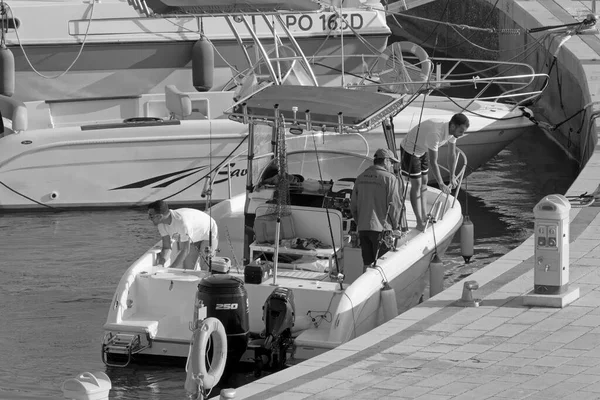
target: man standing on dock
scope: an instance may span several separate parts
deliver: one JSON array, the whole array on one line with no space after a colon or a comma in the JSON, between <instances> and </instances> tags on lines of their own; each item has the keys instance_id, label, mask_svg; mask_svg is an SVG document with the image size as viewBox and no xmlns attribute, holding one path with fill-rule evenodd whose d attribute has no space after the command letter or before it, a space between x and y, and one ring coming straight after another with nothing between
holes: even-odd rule
<instances>
[{"instance_id":1,"label":"man standing on dock","mask_svg":"<svg viewBox=\"0 0 600 400\"><path fill-rule=\"evenodd\" d=\"M454 114L449 122L438 119L431 119L423 121L411 129L401 144L401 171L403 175L408 177L411 185L410 198L417 222L417 229L423 231L426 226L426 199L423 193L427 191L429 164L430 157L434 176L443 193L449 194L452 188L457 186L454 168L456 160L456 142L465 132L469 127L469 120L463 113ZM449 170L451 168L449 185L444 184L438 162L438 148L448 142L450 159Z\"/></svg>"},{"instance_id":2,"label":"man standing on dock","mask_svg":"<svg viewBox=\"0 0 600 400\"><path fill-rule=\"evenodd\" d=\"M163 265L169 260L172 249L172 240L177 242L179 251L169 267L173 268L194 269L197 261L203 249L203 245L208 246L208 255L214 256L214 251L218 246L218 230L216 222L207 214L199 210L188 208L183 208L175 210L170 210L167 203L160 199L148 205L148 217L158 229L162 239L162 250L157 259L157 264Z\"/></svg>"},{"instance_id":3,"label":"man standing on dock","mask_svg":"<svg viewBox=\"0 0 600 400\"><path fill-rule=\"evenodd\" d=\"M381 240L385 231L398 231L400 227L400 221L402 213L401 186L398 178L393 172L393 165L399 162L391 150L382 148L375 152L373 164L358 176L355 183L351 199L351 212L357 226L363 262L363 272L388 250Z\"/></svg>"}]
</instances>

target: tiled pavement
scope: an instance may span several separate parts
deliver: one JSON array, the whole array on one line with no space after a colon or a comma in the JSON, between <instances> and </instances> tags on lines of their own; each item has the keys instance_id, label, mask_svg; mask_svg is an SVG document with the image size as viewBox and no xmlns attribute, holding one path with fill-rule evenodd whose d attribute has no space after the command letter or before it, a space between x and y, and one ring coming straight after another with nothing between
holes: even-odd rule
<instances>
[{"instance_id":1,"label":"tiled pavement","mask_svg":"<svg viewBox=\"0 0 600 400\"><path fill-rule=\"evenodd\" d=\"M458 400L475 399L600 399L600 281L600 207L574 208L571 213L570 284L580 288L580 298L566 308L530 308L522 305L522 296L533 288L533 238L528 239L522 246L469 277L481 286L474 294L483 300L479 308L456 307L452 304L461 296L463 282L458 283L438 295L380 327L334 350L246 386L237 389L236 399L314 400L319 399L454 399ZM594 165L588 165L581 178L589 174L600 176L600 154Z\"/></svg>"},{"instance_id":2,"label":"tiled pavement","mask_svg":"<svg viewBox=\"0 0 600 400\"><path fill-rule=\"evenodd\" d=\"M570 284L580 288L580 298L563 309L522 306L522 297L533 288L533 238L495 262L476 272L467 279L479 282L475 296L483 300L479 308L458 307L452 303L461 297L463 282L459 282L438 295L380 327L352 341L322 355L237 389L236 399L314 400L319 399L418 399L437 400L522 399L535 400L548 399L575 400L600 399L600 260L600 206L583 208L572 208L570 218ZM566 195L596 192L600 183L600 147L595 153ZM589 1L546 0L578 17L581 10Z\"/></svg>"}]
</instances>

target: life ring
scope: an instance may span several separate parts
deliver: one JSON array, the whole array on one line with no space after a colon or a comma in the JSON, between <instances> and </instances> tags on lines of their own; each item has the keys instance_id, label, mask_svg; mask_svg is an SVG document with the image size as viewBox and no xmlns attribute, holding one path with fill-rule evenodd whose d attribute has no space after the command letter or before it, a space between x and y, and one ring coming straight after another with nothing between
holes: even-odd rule
<instances>
[{"instance_id":1,"label":"life ring","mask_svg":"<svg viewBox=\"0 0 600 400\"><path fill-rule=\"evenodd\" d=\"M211 317L204 319L199 329L195 330L192 337L192 341L186 367L187 377L186 376L185 389L191 393L196 393L198 388L198 379L202 380L202 387L205 389L211 389L218 383L222 376L225 368L227 356L227 338L224 326L217 318ZM206 353L208 342L212 336L212 343L213 354L209 369L207 369L206 360Z\"/></svg>"},{"instance_id":2,"label":"life ring","mask_svg":"<svg viewBox=\"0 0 600 400\"><path fill-rule=\"evenodd\" d=\"M412 42L408 41L400 41L399 45L402 52L406 52L414 54L419 60L419 62L423 76L423 80L427 80L431 72L432 68L432 63L426 51L420 46Z\"/></svg>"}]
</instances>

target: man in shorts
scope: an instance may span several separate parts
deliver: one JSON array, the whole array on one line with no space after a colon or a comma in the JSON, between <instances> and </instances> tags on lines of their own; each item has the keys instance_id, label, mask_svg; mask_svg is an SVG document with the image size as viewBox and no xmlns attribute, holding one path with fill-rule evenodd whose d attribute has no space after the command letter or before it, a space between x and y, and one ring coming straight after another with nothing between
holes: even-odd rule
<instances>
[{"instance_id":1,"label":"man in shorts","mask_svg":"<svg viewBox=\"0 0 600 400\"><path fill-rule=\"evenodd\" d=\"M213 256L218 245L218 230L216 222L207 214L199 210L188 208L170 210L165 201L159 200L148 205L148 217L157 228L162 239L162 250L157 259L157 264L163 265L171 258L172 242L176 242L179 250L175 258L170 264L170 268L195 269L199 257L203 250L203 246L208 246L208 255Z\"/></svg>"},{"instance_id":2,"label":"man in shorts","mask_svg":"<svg viewBox=\"0 0 600 400\"><path fill-rule=\"evenodd\" d=\"M382 235L387 231L399 231L402 210L401 189L399 179L393 172L393 165L399 162L390 149L379 149L375 152L373 164L357 177L352 194L350 207L358 232L363 262L363 272L376 261L376 259L386 253L388 249L382 242Z\"/></svg>"},{"instance_id":3,"label":"man in shorts","mask_svg":"<svg viewBox=\"0 0 600 400\"><path fill-rule=\"evenodd\" d=\"M463 113L454 114L449 122L438 119L425 120L411 129L401 144L401 170L403 176L407 176L411 184L410 199L417 221L417 229L423 231L426 226L426 199L423 194L427 189L429 166L431 162L432 171L441 191L445 193L450 193L451 189L457 186L454 168L456 157L456 140L462 136L469 127L469 120ZM438 162L438 148L448 142L451 168L449 185L444 184Z\"/></svg>"}]
</instances>

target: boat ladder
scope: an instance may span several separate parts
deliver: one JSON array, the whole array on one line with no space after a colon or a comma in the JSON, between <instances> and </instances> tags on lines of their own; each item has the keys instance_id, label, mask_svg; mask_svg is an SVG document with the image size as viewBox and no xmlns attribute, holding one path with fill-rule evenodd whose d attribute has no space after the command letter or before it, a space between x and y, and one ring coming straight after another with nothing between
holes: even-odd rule
<instances>
[{"instance_id":1,"label":"boat ladder","mask_svg":"<svg viewBox=\"0 0 600 400\"><path fill-rule=\"evenodd\" d=\"M142 345L140 334L130 333L107 333L104 337L102 344L102 360L105 365L113 367L126 367L131 362L132 356L150 347L151 347L151 339L147 337L148 340L146 345ZM126 359L122 362L112 362L108 360L108 354L117 354L126 356Z\"/></svg>"}]
</instances>

